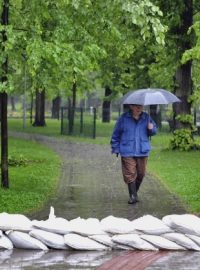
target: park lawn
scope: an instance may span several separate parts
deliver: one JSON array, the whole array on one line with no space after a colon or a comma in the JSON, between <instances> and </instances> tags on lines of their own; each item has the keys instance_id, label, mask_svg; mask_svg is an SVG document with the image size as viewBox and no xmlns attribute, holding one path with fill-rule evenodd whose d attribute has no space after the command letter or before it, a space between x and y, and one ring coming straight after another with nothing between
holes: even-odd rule
<instances>
[{"instance_id":1,"label":"park lawn","mask_svg":"<svg viewBox=\"0 0 200 270\"><path fill-rule=\"evenodd\" d=\"M9 138L9 189L0 188L0 212L19 213L29 214L42 207L47 200L54 194L58 181L60 172L61 162L60 158L51 150L41 144L31 141Z\"/></svg>"},{"instance_id":2,"label":"park lawn","mask_svg":"<svg viewBox=\"0 0 200 270\"><path fill-rule=\"evenodd\" d=\"M199 197L200 183L200 167L199 165L200 151L183 152L177 151L173 151L168 149L170 139L172 135L169 133L158 132L158 134L151 138L152 149L148 163L148 171L165 185L168 190L178 195L181 199L188 207L188 211L198 213L200 214L200 201ZM23 131L30 133L37 133L45 135L61 137L73 142L77 142L77 141L85 143L109 145L110 139L115 122L107 123L97 122L97 138L93 139L85 137L73 136L66 136L60 135L60 122L57 120L47 119L47 127L33 127L28 124L24 130L22 126L22 120L11 119L9 123L10 130ZM199 142L200 138L195 137Z\"/></svg>"},{"instance_id":3,"label":"park lawn","mask_svg":"<svg viewBox=\"0 0 200 270\"><path fill-rule=\"evenodd\" d=\"M150 173L161 181L166 187L169 190L173 193L177 194L181 199L188 207L188 211L200 213L200 197L199 193L200 189L200 169L199 165L200 155L200 151L188 151L190 152L173 151L168 149L169 141L172 135L168 134L160 134L152 138L152 142L153 148L150 155L148 163L148 169ZM198 140L200 138L195 138Z\"/></svg>"}]
</instances>

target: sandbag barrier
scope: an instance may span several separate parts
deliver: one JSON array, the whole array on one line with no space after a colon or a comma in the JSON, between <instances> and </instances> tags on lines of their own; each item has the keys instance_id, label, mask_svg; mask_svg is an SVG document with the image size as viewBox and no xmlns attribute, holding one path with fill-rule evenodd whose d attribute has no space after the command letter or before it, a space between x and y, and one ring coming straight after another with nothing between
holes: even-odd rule
<instances>
[{"instance_id":1,"label":"sandbag barrier","mask_svg":"<svg viewBox=\"0 0 200 270\"><path fill-rule=\"evenodd\" d=\"M11 249L15 248L40 250L47 251L50 249L63 250L110 250L114 249L133 250L148 250L152 251L163 250L187 250L200 251L200 218L192 214L184 214L180 215L174 214L165 216L161 219L151 215L146 215L131 221L127 219L118 217L110 216L106 217L101 220L94 218L83 219L79 217L69 221L63 218L55 216L53 207L51 207L48 219L39 221L37 220L31 220L24 215L16 214L0 213L0 249Z\"/></svg>"}]
</instances>

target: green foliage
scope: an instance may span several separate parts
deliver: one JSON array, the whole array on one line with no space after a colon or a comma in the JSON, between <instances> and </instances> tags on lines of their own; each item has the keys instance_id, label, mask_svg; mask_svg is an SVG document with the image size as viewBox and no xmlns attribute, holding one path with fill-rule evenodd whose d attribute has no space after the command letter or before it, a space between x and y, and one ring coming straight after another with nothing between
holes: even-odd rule
<instances>
[{"instance_id":1,"label":"green foliage","mask_svg":"<svg viewBox=\"0 0 200 270\"><path fill-rule=\"evenodd\" d=\"M200 103L200 92L196 90L197 91L194 91L192 95L188 98L188 101L193 105L199 105Z\"/></svg>"},{"instance_id":2,"label":"green foliage","mask_svg":"<svg viewBox=\"0 0 200 270\"><path fill-rule=\"evenodd\" d=\"M163 14L158 7L149 0L135 1L126 0L126 1L119 0L103 2L100 0L94 1L86 0L82 1L76 0L65 1L61 0L44 1L36 0L30 3L22 0L15 1L11 0L9 8L9 25L0 27L6 31L7 39L2 48L1 63L5 60L5 57L9 57L9 70L7 76L9 82L0 85L0 89L9 93L15 91L21 91L24 85L18 82L29 81L26 91L32 92L36 89L46 89L47 96L53 96L65 92L65 96L71 95L71 89L75 78L77 85L77 91L81 93L89 89L93 89L93 81L90 76L91 72L98 72L103 80L104 84L109 83L110 86L122 86L120 80L117 81L116 77L123 75L127 65L127 60L131 59L137 39L138 41L142 38L146 41L153 37L154 43L163 44L166 27L159 21ZM77 75L74 79L74 71ZM2 13L2 5L0 10Z\"/></svg>"},{"instance_id":3,"label":"green foliage","mask_svg":"<svg viewBox=\"0 0 200 270\"><path fill-rule=\"evenodd\" d=\"M193 135L196 130L196 128L193 123L194 122L193 117L192 115L186 114L181 114L176 116L176 120L178 120L184 127L185 128L180 128L174 131L172 139L170 141L170 148L174 150L177 149L184 151L195 150L200 149L200 145L199 144L195 142L194 137Z\"/></svg>"},{"instance_id":4,"label":"green foliage","mask_svg":"<svg viewBox=\"0 0 200 270\"><path fill-rule=\"evenodd\" d=\"M182 115L177 115L176 118L179 122L192 125L193 121L193 116L189 114L180 114Z\"/></svg>"},{"instance_id":5,"label":"green foliage","mask_svg":"<svg viewBox=\"0 0 200 270\"><path fill-rule=\"evenodd\" d=\"M173 137L170 141L170 149L175 150L175 149L179 149L180 151L184 151L195 150L200 149L200 144L196 143L193 138L192 134L192 130L186 129L178 129L173 132Z\"/></svg>"},{"instance_id":6,"label":"green foliage","mask_svg":"<svg viewBox=\"0 0 200 270\"><path fill-rule=\"evenodd\" d=\"M27 164L31 162L31 161L27 159L24 155L20 154L20 155L16 157L17 156L11 156L13 155L8 156L8 165L11 166L15 167L20 166L24 166L29 165Z\"/></svg>"}]
</instances>

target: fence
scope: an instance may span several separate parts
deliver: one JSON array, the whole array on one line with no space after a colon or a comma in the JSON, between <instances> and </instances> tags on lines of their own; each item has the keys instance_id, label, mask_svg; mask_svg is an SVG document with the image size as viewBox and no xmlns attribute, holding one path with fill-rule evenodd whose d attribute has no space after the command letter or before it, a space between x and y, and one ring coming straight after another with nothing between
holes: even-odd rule
<instances>
[{"instance_id":1,"label":"fence","mask_svg":"<svg viewBox=\"0 0 200 270\"><path fill-rule=\"evenodd\" d=\"M99 108L92 108L94 107L86 108L75 108L61 107L61 134L66 135L76 135L86 137L90 137L94 139L97 137L95 136L102 137L104 133L110 135L112 128L116 120L122 112L121 108L117 108L111 110ZM160 131L170 131L170 127L169 122L170 122L166 115L167 107L162 107L161 111L160 120L160 126L158 122L158 124ZM196 134L200 135L200 112L196 118L196 122L197 130ZM107 122L102 120L107 118L102 116L107 114L108 119L113 120L111 126L106 123Z\"/></svg>"},{"instance_id":2,"label":"fence","mask_svg":"<svg viewBox=\"0 0 200 270\"><path fill-rule=\"evenodd\" d=\"M96 116L97 118L96 112L96 108L90 107L92 108L74 108L62 107L61 110L61 134L66 135L77 135L91 137L95 139L96 137Z\"/></svg>"}]
</instances>

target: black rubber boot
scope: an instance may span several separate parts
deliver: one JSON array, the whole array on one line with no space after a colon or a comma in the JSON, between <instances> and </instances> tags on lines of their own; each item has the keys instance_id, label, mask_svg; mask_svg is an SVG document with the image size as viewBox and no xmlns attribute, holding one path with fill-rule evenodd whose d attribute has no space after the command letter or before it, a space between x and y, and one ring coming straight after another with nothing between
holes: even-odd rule
<instances>
[{"instance_id":1,"label":"black rubber boot","mask_svg":"<svg viewBox=\"0 0 200 270\"><path fill-rule=\"evenodd\" d=\"M137 193L140 187L141 183L141 182L136 181L136 191Z\"/></svg>"},{"instance_id":2,"label":"black rubber boot","mask_svg":"<svg viewBox=\"0 0 200 270\"><path fill-rule=\"evenodd\" d=\"M138 202L137 194L136 190L136 186L135 181L130 183L129 182L128 187L130 197L128 203L129 204L133 204L137 202Z\"/></svg>"}]
</instances>

